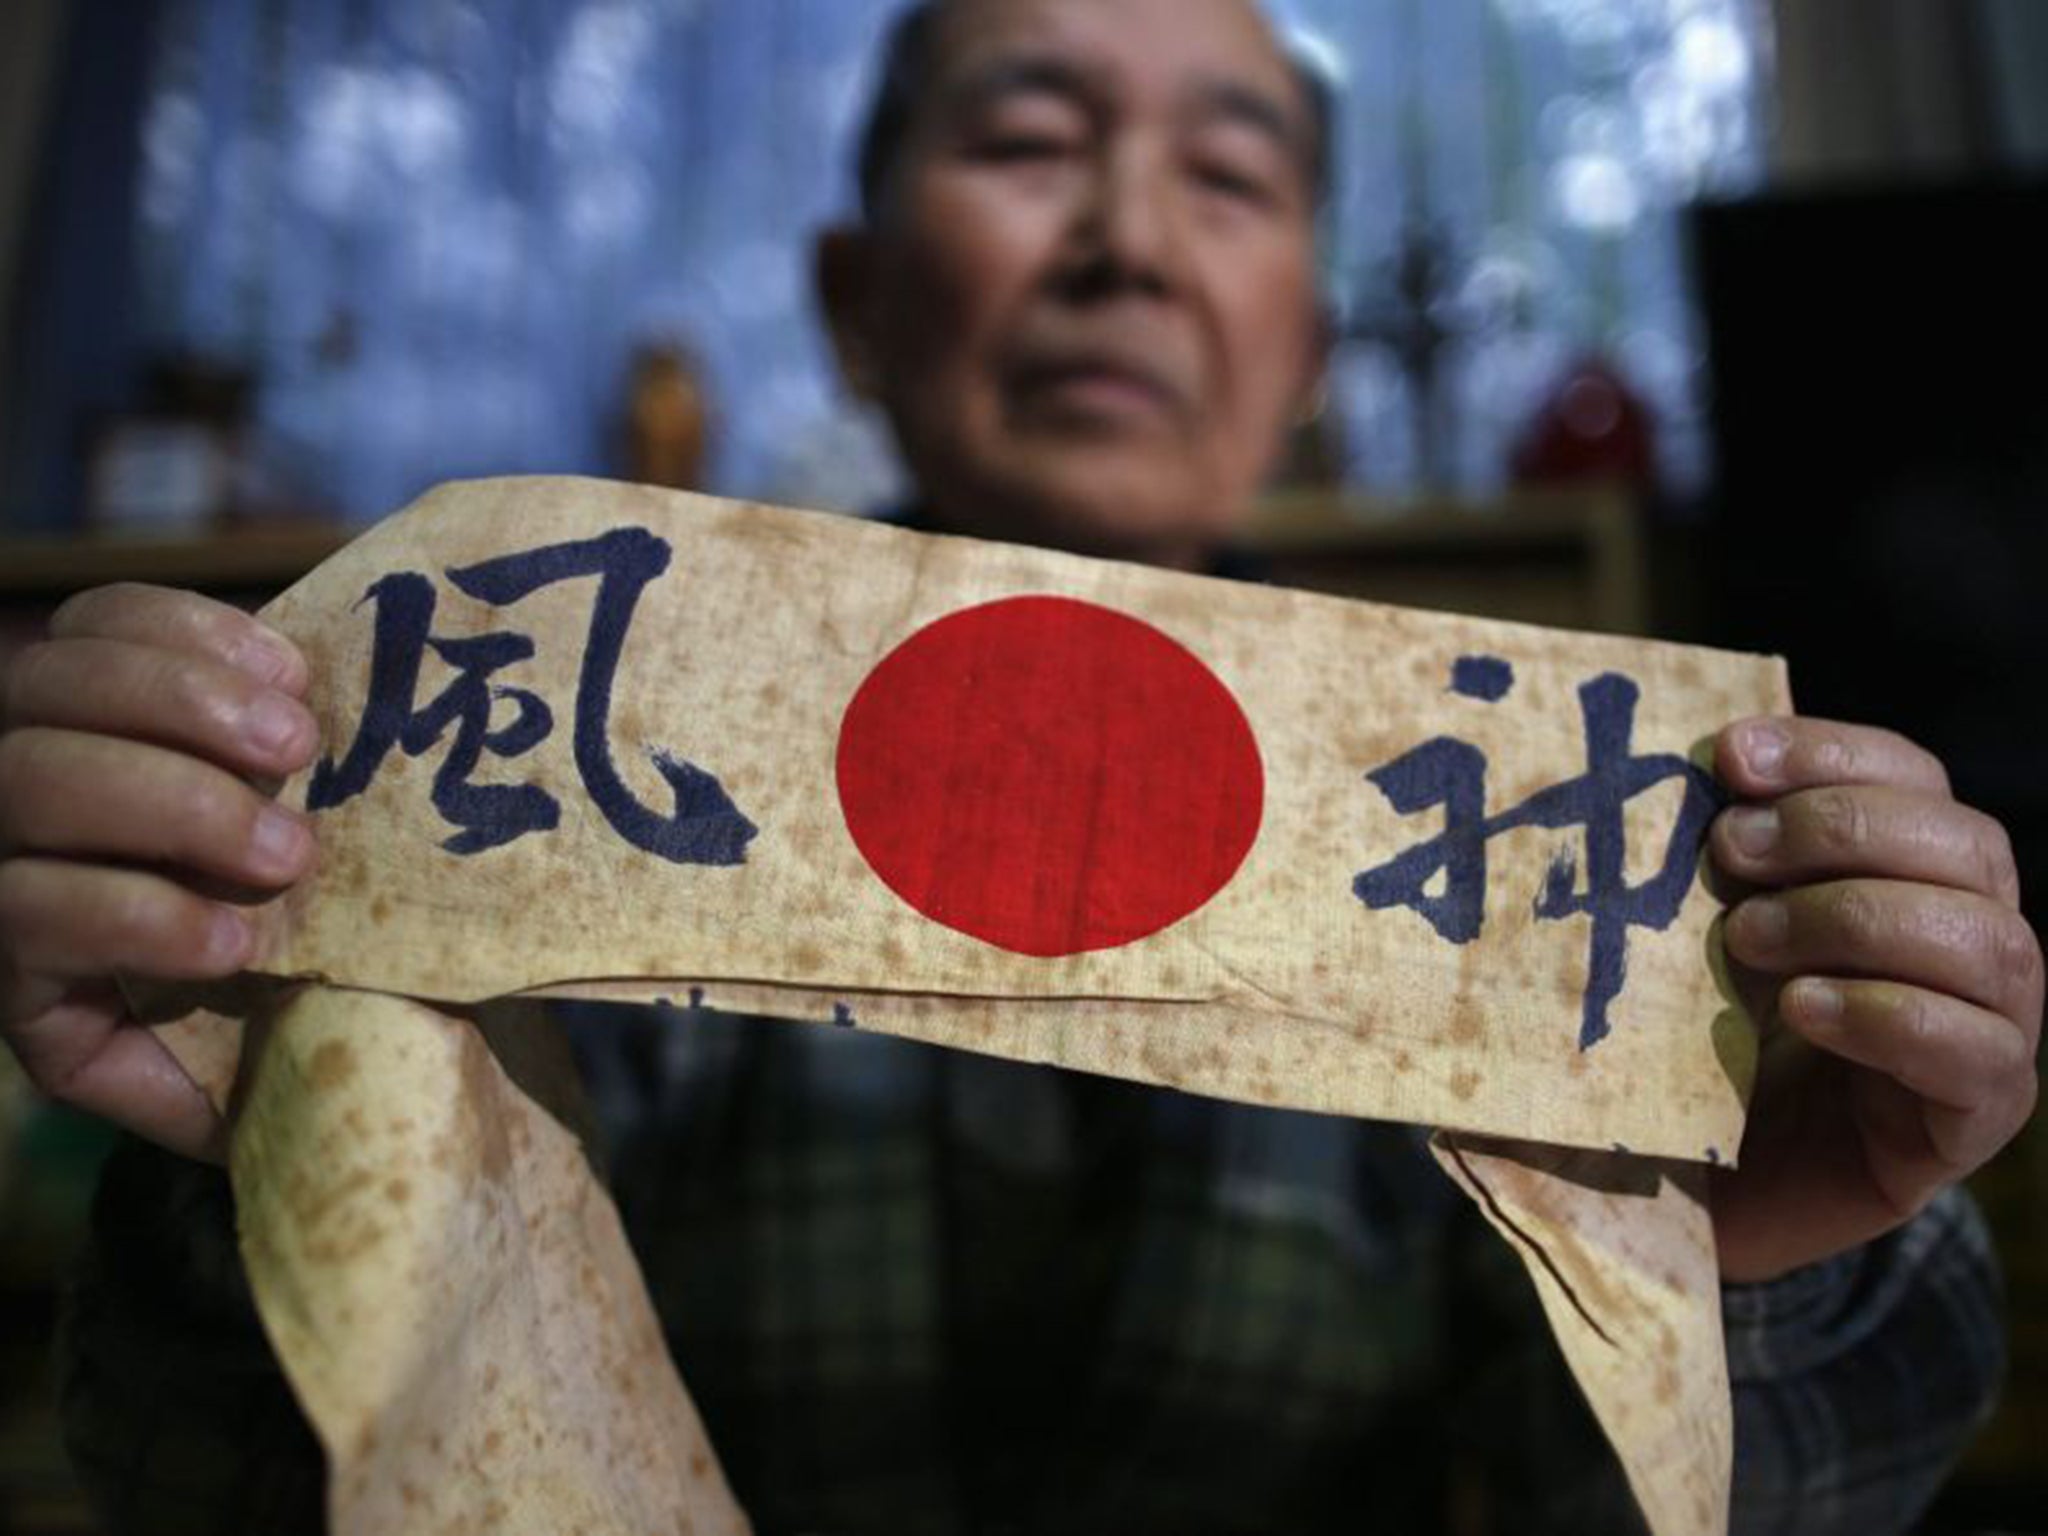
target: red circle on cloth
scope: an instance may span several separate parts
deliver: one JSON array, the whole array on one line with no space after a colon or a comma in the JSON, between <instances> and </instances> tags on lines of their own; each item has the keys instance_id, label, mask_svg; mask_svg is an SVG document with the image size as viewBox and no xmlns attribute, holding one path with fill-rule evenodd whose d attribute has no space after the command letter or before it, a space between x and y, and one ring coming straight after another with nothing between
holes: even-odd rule
<instances>
[{"instance_id":1,"label":"red circle on cloth","mask_svg":"<svg viewBox=\"0 0 2048 1536\"><path fill-rule=\"evenodd\" d=\"M954 612L915 632L872 670L844 712L837 751L837 785L848 830L873 871L900 897L931 920L1012 952L1047 957L1118 947L1157 932L1202 906L1233 876L1254 843L1263 810L1263 768L1251 727L1230 691L1189 650L1146 622L1066 597L1033 596L1001 600Z\"/></svg>"}]
</instances>

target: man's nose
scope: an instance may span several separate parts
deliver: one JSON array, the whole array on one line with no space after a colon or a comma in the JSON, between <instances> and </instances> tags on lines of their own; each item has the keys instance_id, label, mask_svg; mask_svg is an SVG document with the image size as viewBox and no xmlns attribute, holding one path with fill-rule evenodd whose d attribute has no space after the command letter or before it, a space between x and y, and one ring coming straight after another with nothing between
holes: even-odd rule
<instances>
[{"instance_id":1,"label":"man's nose","mask_svg":"<svg viewBox=\"0 0 2048 1536\"><path fill-rule=\"evenodd\" d=\"M1111 147L1098 161L1078 236L1088 271L1100 282L1162 294L1179 288L1185 256L1181 209L1165 157L1149 145L1133 143Z\"/></svg>"}]
</instances>

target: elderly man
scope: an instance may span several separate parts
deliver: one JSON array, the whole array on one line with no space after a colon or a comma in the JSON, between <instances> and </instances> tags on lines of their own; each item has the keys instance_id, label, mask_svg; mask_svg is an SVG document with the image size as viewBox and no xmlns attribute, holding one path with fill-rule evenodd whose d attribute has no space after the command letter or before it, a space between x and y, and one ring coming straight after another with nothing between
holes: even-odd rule
<instances>
[{"instance_id":1,"label":"elderly man","mask_svg":"<svg viewBox=\"0 0 2048 1536\"><path fill-rule=\"evenodd\" d=\"M747 1020L602 1014L577 1031L648 1283L737 1490L764 1531L1627 1530L1628 1499L1504 1255L1472 1225L1405 1130L1221 1104L864 1036ZM1212 570L1322 367L1313 249L1325 137L1319 98L1247 0L954 0L917 8L896 31L861 156L865 220L822 242L819 279L843 372L887 409L920 489L920 526ZM1727 942L1772 1030L1749 1144L1714 1194L1738 1412L1737 1529L1870 1532L1908 1525L1982 1413L2001 1359L1983 1234L1952 1184L1999 1148L2032 1109L2043 971L2000 828L1952 801L1939 763L1883 731L1788 718L1739 723L1718 744L1719 773L1740 800L1713 829L1713 857L1746 889ZM46 1089L191 1158L217 1153L221 1128L161 1049L123 1016L112 974L221 977L251 959L251 933L221 888L282 889L313 863L312 832L248 786L304 766L316 752L304 661L248 618L185 595L127 587L76 599L8 676L0 765L0 1017L10 1044ZM317 1522L318 1460L254 1328L236 1279L219 1174L139 1144L117 1156L101 1198L99 1247L74 1323L73 1442L117 1529L290 1530Z\"/></svg>"}]
</instances>

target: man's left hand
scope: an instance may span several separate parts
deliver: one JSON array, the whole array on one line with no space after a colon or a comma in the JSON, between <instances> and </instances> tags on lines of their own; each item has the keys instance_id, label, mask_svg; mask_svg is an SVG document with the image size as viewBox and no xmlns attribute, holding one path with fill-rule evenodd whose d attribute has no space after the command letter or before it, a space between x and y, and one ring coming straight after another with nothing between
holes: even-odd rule
<instances>
[{"instance_id":1,"label":"man's left hand","mask_svg":"<svg viewBox=\"0 0 2048 1536\"><path fill-rule=\"evenodd\" d=\"M1736 982L1763 1029L1762 1058L1739 1168L1715 1176L1712 1206L1724 1279L1762 1281L1861 1244L1904 1223L1937 1193L1989 1160L2029 1117L2039 1093L2035 1055L2043 1014L2043 950L2019 909L2019 884L2008 838L1998 822L1955 801L1942 765L1926 751L1889 732L1802 718L1745 720L1718 738L1716 771L1738 801L1715 822L1709 846L1721 871L1755 892L1732 909L1725 942Z\"/></svg>"}]
</instances>

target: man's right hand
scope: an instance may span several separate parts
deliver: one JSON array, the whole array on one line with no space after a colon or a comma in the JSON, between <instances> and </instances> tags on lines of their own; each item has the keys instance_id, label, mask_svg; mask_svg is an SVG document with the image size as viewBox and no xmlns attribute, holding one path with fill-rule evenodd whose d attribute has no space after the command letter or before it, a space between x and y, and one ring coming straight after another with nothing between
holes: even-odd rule
<instances>
[{"instance_id":1,"label":"man's right hand","mask_svg":"<svg viewBox=\"0 0 2048 1536\"><path fill-rule=\"evenodd\" d=\"M284 889L311 870L316 852L309 825L252 785L276 782L312 762L318 730L304 703L308 666L290 642L237 609L189 593L124 584L80 594L55 612L46 640L16 654L0 672L0 1034L42 1092L184 1154L218 1160L225 1150L221 1120L160 1041L129 1014L114 976L186 981L232 977L255 959L255 933L240 907Z\"/></svg>"}]
</instances>

